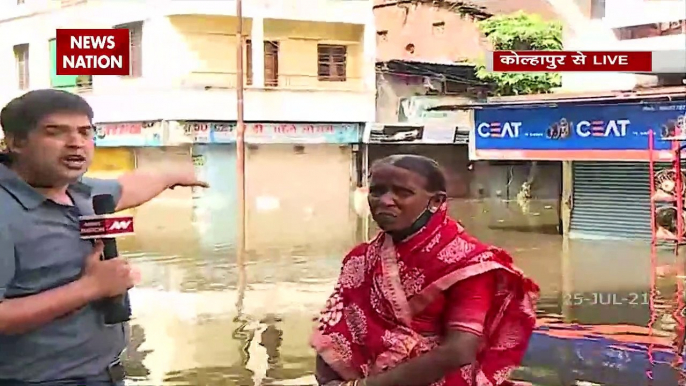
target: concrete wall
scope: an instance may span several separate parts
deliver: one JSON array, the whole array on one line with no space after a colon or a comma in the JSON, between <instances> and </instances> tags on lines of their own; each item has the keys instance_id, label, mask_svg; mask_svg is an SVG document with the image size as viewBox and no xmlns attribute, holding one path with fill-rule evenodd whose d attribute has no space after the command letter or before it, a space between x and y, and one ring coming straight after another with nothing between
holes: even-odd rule
<instances>
[{"instance_id":1,"label":"concrete wall","mask_svg":"<svg viewBox=\"0 0 686 386\"><path fill-rule=\"evenodd\" d=\"M478 30L473 16L460 14L459 3L445 2L426 3L396 4L384 5L387 1L375 0L374 14L376 19L376 29L380 33L377 38L377 61L400 60L418 60L432 62L457 62L468 60L481 59L488 46ZM530 13L536 13L547 19L556 18L556 14L546 0L510 0L506 1L479 1L478 6L493 14L509 14L520 10ZM410 52L406 49L409 44L414 45L414 51Z\"/></svg>"},{"instance_id":2,"label":"concrete wall","mask_svg":"<svg viewBox=\"0 0 686 386\"><path fill-rule=\"evenodd\" d=\"M360 91L364 89L363 25L279 20L266 20L263 24L262 38L267 41L275 41L279 43L279 84L287 88L326 89L354 91ZM236 87L236 56L237 44L235 35L237 28L237 18L233 17L184 15L170 17L171 26L181 38L176 55L186 59L189 76L184 79L185 82L201 85L214 85L218 87ZM343 82L320 82L317 78L317 44L324 43L347 45L347 79ZM253 26L252 21L246 20L245 31L251 31ZM253 73L257 75L259 68L253 68ZM248 38L254 38L252 33Z\"/></svg>"}]
</instances>

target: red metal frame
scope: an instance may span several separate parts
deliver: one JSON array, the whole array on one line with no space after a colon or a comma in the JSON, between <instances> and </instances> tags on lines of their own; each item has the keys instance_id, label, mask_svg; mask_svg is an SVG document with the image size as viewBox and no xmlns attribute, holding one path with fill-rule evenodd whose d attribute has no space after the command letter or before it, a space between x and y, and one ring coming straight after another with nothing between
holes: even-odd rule
<instances>
[{"instance_id":1,"label":"red metal frame","mask_svg":"<svg viewBox=\"0 0 686 386\"><path fill-rule=\"evenodd\" d=\"M686 326L685 317L684 286L684 261L679 258L679 250L684 241L684 196L682 176L682 156L686 145L682 146L680 141L672 140L672 166L675 171L675 196L673 201L676 205L677 219L676 236L665 238L660 237L664 232L660 233L656 221L657 202L666 200L659 199L656 194L655 183L655 161L658 157L654 147L655 135L653 130L649 130L648 136L649 142L649 161L651 205L651 229L652 233L651 252L651 290L650 302L651 320L649 328L651 335L656 316L654 310L654 301L657 293L656 286L656 272L658 267L657 258L657 241L672 241L675 245L674 251L675 259L672 271L677 278L676 307L672 315L677 323L676 334L674 345L677 354L673 365L680 370L684 361L683 357ZM651 346L648 353L652 352ZM652 354L651 359L652 366Z\"/></svg>"}]
</instances>

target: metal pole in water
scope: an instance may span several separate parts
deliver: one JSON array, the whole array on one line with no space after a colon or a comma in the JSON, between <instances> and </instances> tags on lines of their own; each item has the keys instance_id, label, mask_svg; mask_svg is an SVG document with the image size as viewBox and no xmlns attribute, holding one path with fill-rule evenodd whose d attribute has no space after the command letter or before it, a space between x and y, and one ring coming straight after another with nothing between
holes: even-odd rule
<instances>
[{"instance_id":1,"label":"metal pole in water","mask_svg":"<svg viewBox=\"0 0 686 386\"><path fill-rule=\"evenodd\" d=\"M244 267L246 243L245 230L245 217L246 213L245 202L245 143L244 106L244 50L245 44L243 32L242 0L236 0L237 32L237 82L236 86L237 108L236 142L236 162L238 214L238 230L236 250L236 262L238 270L238 293L236 305L239 316L242 312L244 292L246 283L245 267Z\"/></svg>"}]
</instances>

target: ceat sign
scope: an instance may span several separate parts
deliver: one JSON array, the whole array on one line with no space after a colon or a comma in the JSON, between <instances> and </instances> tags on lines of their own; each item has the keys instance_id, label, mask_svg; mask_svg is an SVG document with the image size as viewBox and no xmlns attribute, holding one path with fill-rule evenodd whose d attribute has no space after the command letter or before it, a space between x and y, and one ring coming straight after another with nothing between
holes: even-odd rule
<instances>
[{"instance_id":1,"label":"ceat sign","mask_svg":"<svg viewBox=\"0 0 686 386\"><path fill-rule=\"evenodd\" d=\"M621 119L619 120L613 120L605 121L599 120L585 121L581 121L576 124L576 132L578 136L583 137L626 137L628 127L631 123L631 121L627 119Z\"/></svg>"},{"instance_id":2,"label":"ceat sign","mask_svg":"<svg viewBox=\"0 0 686 386\"><path fill-rule=\"evenodd\" d=\"M482 122L477 127L477 132L480 137L487 138L491 137L494 138L518 138L520 133L520 128L523 122Z\"/></svg>"},{"instance_id":3,"label":"ceat sign","mask_svg":"<svg viewBox=\"0 0 686 386\"><path fill-rule=\"evenodd\" d=\"M56 75L86 76L91 75L111 75L126 76L130 75L130 31L126 29L57 29L56 34Z\"/></svg>"}]
</instances>

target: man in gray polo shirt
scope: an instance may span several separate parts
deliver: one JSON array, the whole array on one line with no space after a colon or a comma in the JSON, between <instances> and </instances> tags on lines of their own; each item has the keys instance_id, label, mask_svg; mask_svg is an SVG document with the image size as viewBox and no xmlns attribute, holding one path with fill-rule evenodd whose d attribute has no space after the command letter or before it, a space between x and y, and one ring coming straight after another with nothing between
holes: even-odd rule
<instances>
[{"instance_id":1,"label":"man in gray polo shirt","mask_svg":"<svg viewBox=\"0 0 686 386\"><path fill-rule=\"evenodd\" d=\"M0 158L0 385L91 386L124 384L117 373L119 357L126 345L127 334L125 325L105 326L102 314L94 304L98 300L123 294L135 284L129 263L122 259L100 260L103 244L80 240L78 216L93 214L92 197L98 194L112 194L119 210L135 207L153 198L166 189L176 186L208 186L195 178L192 168L163 172L135 171L124 175L117 180L102 180L83 178L91 162L94 151L93 111L87 102L78 95L56 90L35 90L13 100L0 112L0 124L4 130L7 150Z\"/></svg>"}]
</instances>

